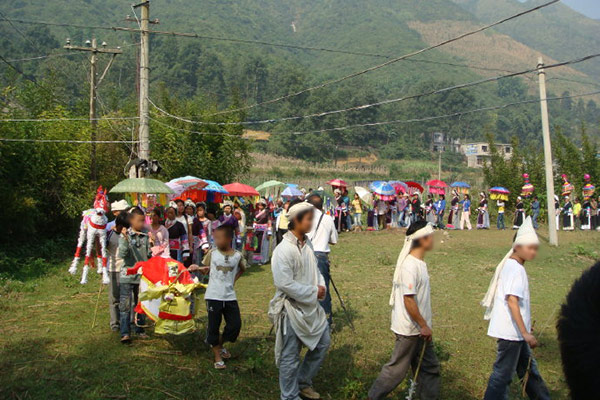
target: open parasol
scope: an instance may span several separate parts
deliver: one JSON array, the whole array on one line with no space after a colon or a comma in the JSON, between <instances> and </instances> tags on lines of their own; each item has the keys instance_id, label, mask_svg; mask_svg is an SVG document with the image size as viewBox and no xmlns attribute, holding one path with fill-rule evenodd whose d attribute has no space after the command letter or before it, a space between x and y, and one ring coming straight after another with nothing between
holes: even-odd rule
<instances>
[{"instance_id":1,"label":"open parasol","mask_svg":"<svg viewBox=\"0 0 600 400\"><path fill-rule=\"evenodd\" d=\"M492 187L490 190L490 198L493 200L501 200L506 201L508 200L508 196L510 193L510 191L504 187L496 186L497 187Z\"/></svg>"},{"instance_id":2,"label":"open parasol","mask_svg":"<svg viewBox=\"0 0 600 400\"><path fill-rule=\"evenodd\" d=\"M408 191L408 187L405 182L399 181L388 181L389 184L393 186L396 191L397 194L402 193L407 193Z\"/></svg>"},{"instance_id":3,"label":"open parasol","mask_svg":"<svg viewBox=\"0 0 600 400\"><path fill-rule=\"evenodd\" d=\"M223 188L227 191L230 196L247 197L251 197L260 196L259 192L251 186L247 185L237 182L224 185Z\"/></svg>"},{"instance_id":4,"label":"open parasol","mask_svg":"<svg viewBox=\"0 0 600 400\"><path fill-rule=\"evenodd\" d=\"M412 181L405 181L405 183L408 187L409 194L413 194L418 191L419 193L423 193L424 192L424 188L419 183Z\"/></svg>"},{"instance_id":5,"label":"open parasol","mask_svg":"<svg viewBox=\"0 0 600 400\"><path fill-rule=\"evenodd\" d=\"M178 184L182 186L187 190L194 189L201 189L207 186L209 184L205 180L192 176L184 176L186 177L175 178L168 182L170 183L174 183Z\"/></svg>"},{"instance_id":6,"label":"open parasol","mask_svg":"<svg viewBox=\"0 0 600 400\"><path fill-rule=\"evenodd\" d=\"M387 182L383 181L375 181L370 184L370 189L375 193L382 196L392 196L396 194L396 191L394 187Z\"/></svg>"},{"instance_id":7,"label":"open parasol","mask_svg":"<svg viewBox=\"0 0 600 400\"><path fill-rule=\"evenodd\" d=\"M129 178L120 182L109 191L111 193L130 193L153 194L172 194L173 190L164 183L156 179L144 178Z\"/></svg>"},{"instance_id":8,"label":"open parasol","mask_svg":"<svg viewBox=\"0 0 600 400\"><path fill-rule=\"evenodd\" d=\"M222 185L215 181L204 179L204 180L207 184L208 185L203 188L204 191L215 192L215 193L228 194L228 192Z\"/></svg>"},{"instance_id":9,"label":"open parasol","mask_svg":"<svg viewBox=\"0 0 600 400\"><path fill-rule=\"evenodd\" d=\"M439 195L441 194L445 194L445 190L448 186L446 183L440 180L436 179L427 182L426 184L430 193Z\"/></svg>"},{"instance_id":10,"label":"open parasol","mask_svg":"<svg viewBox=\"0 0 600 400\"><path fill-rule=\"evenodd\" d=\"M468 194L471 187L468 183L461 181L455 181L457 182L453 182L450 186L455 189L459 192L463 194Z\"/></svg>"},{"instance_id":11,"label":"open parasol","mask_svg":"<svg viewBox=\"0 0 600 400\"><path fill-rule=\"evenodd\" d=\"M358 186L354 187L354 189L357 194L358 194L361 200L369 205L373 205L373 197L370 191L363 187Z\"/></svg>"},{"instance_id":12,"label":"open parasol","mask_svg":"<svg viewBox=\"0 0 600 400\"><path fill-rule=\"evenodd\" d=\"M271 188L285 186L285 183L275 180L269 180L256 187L256 190L260 192L261 191Z\"/></svg>"},{"instance_id":13,"label":"open parasol","mask_svg":"<svg viewBox=\"0 0 600 400\"><path fill-rule=\"evenodd\" d=\"M305 194L296 187L289 186L281 193L281 197L287 200L295 198L301 197Z\"/></svg>"},{"instance_id":14,"label":"open parasol","mask_svg":"<svg viewBox=\"0 0 600 400\"><path fill-rule=\"evenodd\" d=\"M329 181L328 180L327 184L332 186L333 187L347 187L348 185L344 180L340 179L334 179Z\"/></svg>"}]
</instances>

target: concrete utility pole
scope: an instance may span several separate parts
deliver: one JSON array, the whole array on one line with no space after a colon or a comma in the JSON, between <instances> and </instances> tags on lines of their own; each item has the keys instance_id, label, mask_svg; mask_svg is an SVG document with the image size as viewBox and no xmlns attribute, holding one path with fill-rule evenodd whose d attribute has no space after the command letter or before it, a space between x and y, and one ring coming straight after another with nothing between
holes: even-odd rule
<instances>
[{"instance_id":1,"label":"concrete utility pole","mask_svg":"<svg viewBox=\"0 0 600 400\"><path fill-rule=\"evenodd\" d=\"M556 213L554 199L554 177L549 122L545 82L544 62L540 56L537 67L539 79L540 99L544 152L547 201L549 236L549 243L553 246L558 246L558 239L556 221L555 217Z\"/></svg>"},{"instance_id":2,"label":"concrete utility pole","mask_svg":"<svg viewBox=\"0 0 600 400\"><path fill-rule=\"evenodd\" d=\"M140 44L139 71L139 131L138 135L139 143L139 158L143 161L149 161L150 156L149 123L149 86L150 64L149 58L150 46L149 24L159 24L158 20L150 21L150 1L145 1L132 7L141 9L141 15L140 19L132 19L128 16L127 21L135 21L139 23L141 37ZM144 171L139 169L138 175L143 175Z\"/></svg>"},{"instance_id":3,"label":"concrete utility pole","mask_svg":"<svg viewBox=\"0 0 600 400\"><path fill-rule=\"evenodd\" d=\"M90 83L89 116L91 127L91 141L96 141L97 137L97 88L106 75L117 54L122 54L122 50L119 48L114 49L108 48L106 42L103 42L101 48L97 48L97 41L94 36L91 41L86 41L86 46L72 46L69 38L64 48L68 50L84 51L91 52L90 63ZM112 54L112 56L100 78L97 77L97 57L98 53ZM91 143L91 177L92 181L97 181L96 147L96 143Z\"/></svg>"}]
</instances>

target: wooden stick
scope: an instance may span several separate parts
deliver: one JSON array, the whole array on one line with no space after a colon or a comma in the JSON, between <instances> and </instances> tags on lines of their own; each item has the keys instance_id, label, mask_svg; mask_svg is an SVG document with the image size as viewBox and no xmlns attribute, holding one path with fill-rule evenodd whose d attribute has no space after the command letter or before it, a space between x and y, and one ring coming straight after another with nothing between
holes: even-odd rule
<instances>
[{"instance_id":1,"label":"wooden stick","mask_svg":"<svg viewBox=\"0 0 600 400\"><path fill-rule=\"evenodd\" d=\"M91 324L91 328L92 330L95 326L96 321L97 317L98 308L99 304L100 296L104 285L103 284L101 279L100 282L100 286L98 292L95 308L92 325Z\"/></svg>"}]
</instances>

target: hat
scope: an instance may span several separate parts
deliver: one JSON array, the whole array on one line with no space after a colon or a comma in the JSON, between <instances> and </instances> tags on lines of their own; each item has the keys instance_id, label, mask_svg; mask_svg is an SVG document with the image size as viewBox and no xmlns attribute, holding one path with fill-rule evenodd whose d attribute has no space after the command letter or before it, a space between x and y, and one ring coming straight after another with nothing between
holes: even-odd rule
<instances>
[{"instance_id":1,"label":"hat","mask_svg":"<svg viewBox=\"0 0 600 400\"><path fill-rule=\"evenodd\" d=\"M527 217L519 228L516 235L513 245L513 247L517 245L539 245L539 239L533 225L531 217Z\"/></svg>"},{"instance_id":2,"label":"hat","mask_svg":"<svg viewBox=\"0 0 600 400\"><path fill-rule=\"evenodd\" d=\"M228 200L227 200L223 202L222 208L229 207L233 208L233 202Z\"/></svg>"},{"instance_id":3,"label":"hat","mask_svg":"<svg viewBox=\"0 0 600 400\"><path fill-rule=\"evenodd\" d=\"M314 209L313 205L305 201L296 204L289 208L289 209L286 215L289 220L293 220L294 218L298 216L298 214L306 210Z\"/></svg>"},{"instance_id":4,"label":"hat","mask_svg":"<svg viewBox=\"0 0 600 400\"><path fill-rule=\"evenodd\" d=\"M119 211L123 211L127 210L130 206L128 202L127 201L123 199L123 200L116 201L112 203L111 204L111 210L112 212Z\"/></svg>"}]
</instances>

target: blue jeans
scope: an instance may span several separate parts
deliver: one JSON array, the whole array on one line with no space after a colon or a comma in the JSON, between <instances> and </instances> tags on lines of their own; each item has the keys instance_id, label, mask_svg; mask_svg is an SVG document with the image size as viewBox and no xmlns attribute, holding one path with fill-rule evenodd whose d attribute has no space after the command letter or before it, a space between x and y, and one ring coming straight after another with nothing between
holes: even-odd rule
<instances>
[{"instance_id":1,"label":"blue jeans","mask_svg":"<svg viewBox=\"0 0 600 400\"><path fill-rule=\"evenodd\" d=\"M320 301L320 304L324 310L327 316L328 322L330 325L332 321L332 302L330 292L330 262L328 257L329 253L321 252L314 252L317 259L318 267L325 281L326 290L326 294L324 299Z\"/></svg>"},{"instance_id":2,"label":"blue jeans","mask_svg":"<svg viewBox=\"0 0 600 400\"><path fill-rule=\"evenodd\" d=\"M346 227L349 231L352 227L352 217L350 212L347 212L346 215Z\"/></svg>"},{"instance_id":3,"label":"blue jeans","mask_svg":"<svg viewBox=\"0 0 600 400\"><path fill-rule=\"evenodd\" d=\"M132 308L132 296L133 298L133 305L137 304L138 300L138 296L139 284L129 283L120 283L119 289L120 289L119 303L120 325L120 331L121 337L130 335L130 331ZM145 319L143 314L139 314L137 319L140 324L144 326ZM144 328L137 326L136 325L135 330L136 333L144 333Z\"/></svg>"},{"instance_id":4,"label":"blue jeans","mask_svg":"<svg viewBox=\"0 0 600 400\"><path fill-rule=\"evenodd\" d=\"M533 228L537 229L539 228L538 221L539 216L540 212L538 211L534 211L532 217Z\"/></svg>"},{"instance_id":5,"label":"blue jeans","mask_svg":"<svg viewBox=\"0 0 600 400\"><path fill-rule=\"evenodd\" d=\"M518 379L522 379L526 373L529 365L529 377L527 381L526 392L529 398L533 400L550 400L550 394L538 370L536 362L532 355L529 345L524 341L511 341L499 339L498 343L497 358L494 364L493 371L489 379L487 389L485 393L484 400L508 400L509 390L509 386L516 371ZM531 363L528 364L531 356Z\"/></svg>"},{"instance_id":6,"label":"blue jeans","mask_svg":"<svg viewBox=\"0 0 600 400\"><path fill-rule=\"evenodd\" d=\"M500 229L505 229L504 217L504 213L499 213L497 219L497 229L502 230Z\"/></svg>"},{"instance_id":7,"label":"blue jeans","mask_svg":"<svg viewBox=\"0 0 600 400\"><path fill-rule=\"evenodd\" d=\"M354 225L355 227L362 226L362 213L354 213Z\"/></svg>"},{"instance_id":8,"label":"blue jeans","mask_svg":"<svg viewBox=\"0 0 600 400\"><path fill-rule=\"evenodd\" d=\"M330 332L328 328L325 329L317 345L314 350L309 350L302 361L300 359L300 354L302 343L294 331L287 317L282 321L285 325L285 331L279 363L279 382L281 393L280 400L300 400L299 391L306 387L312 387L312 380L316 375L326 356L330 345Z\"/></svg>"},{"instance_id":9,"label":"blue jeans","mask_svg":"<svg viewBox=\"0 0 600 400\"><path fill-rule=\"evenodd\" d=\"M445 229L444 218L444 216L445 212L443 211L439 213L438 214L437 227L440 229Z\"/></svg>"}]
</instances>

